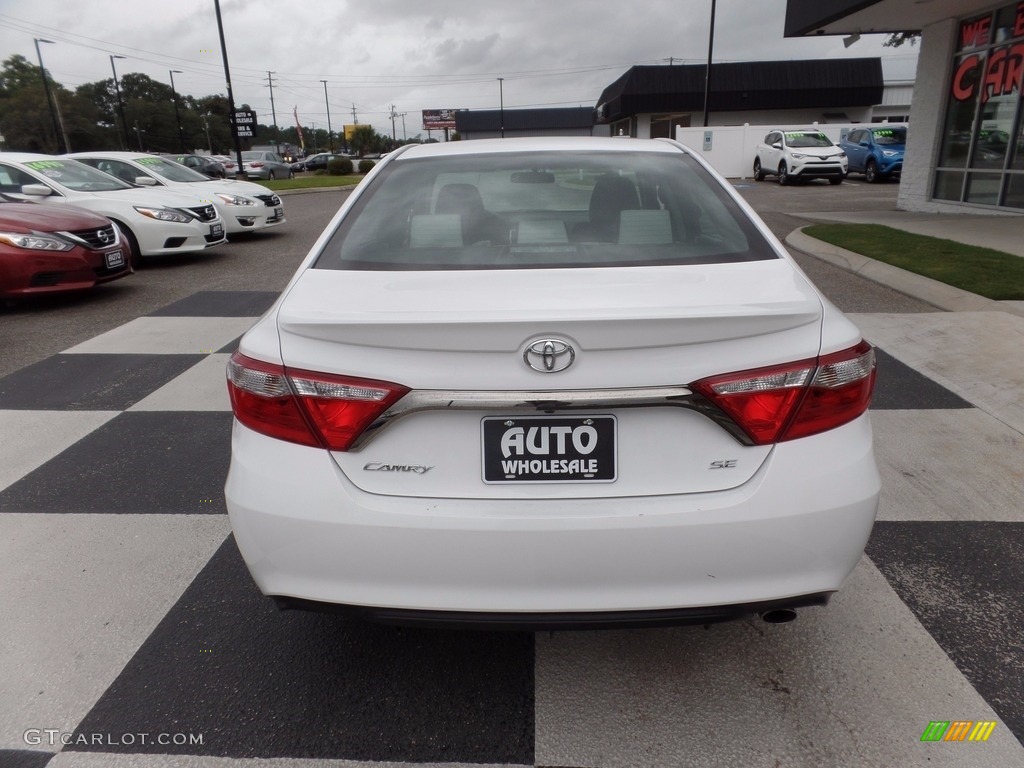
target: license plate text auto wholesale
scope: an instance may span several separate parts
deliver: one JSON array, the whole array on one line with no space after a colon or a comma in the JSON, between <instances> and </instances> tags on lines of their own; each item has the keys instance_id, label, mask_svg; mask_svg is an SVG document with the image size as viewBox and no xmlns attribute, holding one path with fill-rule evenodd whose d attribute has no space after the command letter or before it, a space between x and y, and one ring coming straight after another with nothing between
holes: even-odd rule
<instances>
[{"instance_id":1,"label":"license plate text auto wholesale","mask_svg":"<svg viewBox=\"0 0 1024 768\"><path fill-rule=\"evenodd\" d=\"M105 263L107 268L112 268L122 266L124 263L123 253L117 249L116 251L112 251L104 253Z\"/></svg>"},{"instance_id":2,"label":"license plate text auto wholesale","mask_svg":"<svg viewBox=\"0 0 1024 768\"><path fill-rule=\"evenodd\" d=\"M283 207L276 207L274 213L274 219L280 219L284 217Z\"/></svg>"},{"instance_id":3,"label":"license plate text auto wholesale","mask_svg":"<svg viewBox=\"0 0 1024 768\"><path fill-rule=\"evenodd\" d=\"M210 236L219 238L224 234L223 225L218 223L219 224L212 224L210 227Z\"/></svg>"},{"instance_id":4,"label":"license plate text auto wholesale","mask_svg":"<svg viewBox=\"0 0 1024 768\"><path fill-rule=\"evenodd\" d=\"M482 421L483 480L488 483L521 482L613 482L616 478L616 420L613 415L571 417L547 416L507 418L503 417L485 417Z\"/></svg>"}]
</instances>

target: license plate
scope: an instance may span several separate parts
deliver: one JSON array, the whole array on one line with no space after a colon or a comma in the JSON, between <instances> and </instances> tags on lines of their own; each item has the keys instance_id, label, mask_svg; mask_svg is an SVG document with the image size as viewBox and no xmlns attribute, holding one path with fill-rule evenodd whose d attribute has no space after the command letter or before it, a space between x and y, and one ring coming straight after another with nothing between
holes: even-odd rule
<instances>
[{"instance_id":1,"label":"license plate","mask_svg":"<svg viewBox=\"0 0 1024 768\"><path fill-rule=\"evenodd\" d=\"M276 208L275 209L274 216L276 219L280 219L284 217L283 207L278 207Z\"/></svg>"},{"instance_id":2,"label":"license plate","mask_svg":"<svg viewBox=\"0 0 1024 768\"><path fill-rule=\"evenodd\" d=\"M482 437L483 479L485 483L612 482L616 480L616 420L613 415L573 416L484 417L481 422Z\"/></svg>"},{"instance_id":3,"label":"license plate","mask_svg":"<svg viewBox=\"0 0 1024 768\"><path fill-rule=\"evenodd\" d=\"M122 266L124 265L124 255L120 250L117 250L104 253L105 263L107 268L112 268Z\"/></svg>"},{"instance_id":4,"label":"license plate","mask_svg":"<svg viewBox=\"0 0 1024 768\"><path fill-rule=\"evenodd\" d=\"M222 237L224 232L223 225L218 223L210 225L210 233L211 237L218 238Z\"/></svg>"}]
</instances>

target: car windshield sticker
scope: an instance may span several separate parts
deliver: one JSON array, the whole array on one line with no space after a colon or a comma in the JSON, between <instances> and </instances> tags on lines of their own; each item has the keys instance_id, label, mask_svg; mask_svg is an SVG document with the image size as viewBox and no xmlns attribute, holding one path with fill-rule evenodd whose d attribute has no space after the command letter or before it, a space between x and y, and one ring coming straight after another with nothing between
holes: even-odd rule
<instances>
[{"instance_id":1,"label":"car windshield sticker","mask_svg":"<svg viewBox=\"0 0 1024 768\"><path fill-rule=\"evenodd\" d=\"M140 158L134 161L141 165L153 165L155 166L162 165L164 161L160 158L152 158L149 157L145 158Z\"/></svg>"},{"instance_id":2,"label":"car windshield sticker","mask_svg":"<svg viewBox=\"0 0 1024 768\"><path fill-rule=\"evenodd\" d=\"M25 163L26 166L34 170L45 171L48 169L62 169L64 166L63 162L47 160L48 161L33 161ZM47 175L52 175L48 173Z\"/></svg>"},{"instance_id":3,"label":"car windshield sticker","mask_svg":"<svg viewBox=\"0 0 1024 768\"><path fill-rule=\"evenodd\" d=\"M788 132L784 134L787 139L794 139L806 137L819 138L827 138L824 134L812 132Z\"/></svg>"}]
</instances>

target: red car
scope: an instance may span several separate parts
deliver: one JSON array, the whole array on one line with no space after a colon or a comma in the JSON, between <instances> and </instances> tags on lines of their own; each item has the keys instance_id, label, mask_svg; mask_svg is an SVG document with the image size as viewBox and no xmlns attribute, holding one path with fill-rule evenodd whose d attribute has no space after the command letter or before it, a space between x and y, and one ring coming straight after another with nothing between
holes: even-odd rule
<instances>
[{"instance_id":1,"label":"red car","mask_svg":"<svg viewBox=\"0 0 1024 768\"><path fill-rule=\"evenodd\" d=\"M129 246L109 219L79 208L68 207L58 210L33 203L10 202L0 199L0 298L14 298L28 295L88 289L100 283L124 277L132 273Z\"/></svg>"}]
</instances>

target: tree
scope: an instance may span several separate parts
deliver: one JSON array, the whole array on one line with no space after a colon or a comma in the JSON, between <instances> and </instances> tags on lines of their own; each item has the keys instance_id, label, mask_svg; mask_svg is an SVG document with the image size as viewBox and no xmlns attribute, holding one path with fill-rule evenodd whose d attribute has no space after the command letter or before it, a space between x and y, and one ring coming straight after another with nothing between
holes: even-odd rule
<instances>
[{"instance_id":1,"label":"tree","mask_svg":"<svg viewBox=\"0 0 1024 768\"><path fill-rule=\"evenodd\" d=\"M216 154L223 152L233 154L234 140L232 135L228 101L226 95L214 95L195 99L186 96L188 108L183 116L183 125L187 126L185 132L187 144L206 147ZM238 109L245 109L249 107L243 104ZM190 130L194 127L195 131Z\"/></svg>"},{"instance_id":2,"label":"tree","mask_svg":"<svg viewBox=\"0 0 1024 768\"><path fill-rule=\"evenodd\" d=\"M890 34L882 44L886 47L900 47L908 42L912 47L916 45L920 37L920 32L901 32Z\"/></svg>"},{"instance_id":3,"label":"tree","mask_svg":"<svg viewBox=\"0 0 1024 768\"><path fill-rule=\"evenodd\" d=\"M15 150L46 153L58 153L62 145L54 133L53 122L43 86L40 69L18 54L6 59L0 72L0 133L4 134L6 147ZM87 149L102 132L99 128L96 109L90 101L81 99L48 77L51 96L65 135L72 149Z\"/></svg>"},{"instance_id":4,"label":"tree","mask_svg":"<svg viewBox=\"0 0 1024 768\"><path fill-rule=\"evenodd\" d=\"M349 141L350 148L358 155L363 155L380 151L382 137L369 125L358 125L355 128Z\"/></svg>"}]
</instances>

